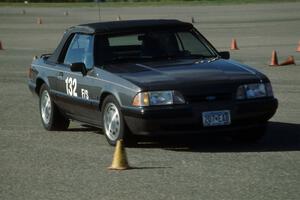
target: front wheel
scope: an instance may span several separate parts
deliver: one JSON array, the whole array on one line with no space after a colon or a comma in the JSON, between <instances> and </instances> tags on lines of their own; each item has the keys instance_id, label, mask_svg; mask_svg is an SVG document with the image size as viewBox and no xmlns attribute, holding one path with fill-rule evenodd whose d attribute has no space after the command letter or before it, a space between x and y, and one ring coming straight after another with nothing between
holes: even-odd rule
<instances>
[{"instance_id":1,"label":"front wheel","mask_svg":"<svg viewBox=\"0 0 300 200\"><path fill-rule=\"evenodd\" d=\"M115 146L118 140L126 138L125 137L125 132L129 132L124 122L123 115L117 100L112 95L108 95L104 100L102 107L102 119L103 129L105 136L107 140L110 145ZM128 134L130 133L126 133L126 137Z\"/></svg>"},{"instance_id":2,"label":"front wheel","mask_svg":"<svg viewBox=\"0 0 300 200\"><path fill-rule=\"evenodd\" d=\"M109 95L104 99L101 110L102 112L102 121L103 131L105 136L107 140L110 145L114 146L116 145L118 140L123 139L126 145L130 145L135 144L135 139L131 134L124 120L120 105L119 104L115 97L111 95Z\"/></svg>"}]
</instances>

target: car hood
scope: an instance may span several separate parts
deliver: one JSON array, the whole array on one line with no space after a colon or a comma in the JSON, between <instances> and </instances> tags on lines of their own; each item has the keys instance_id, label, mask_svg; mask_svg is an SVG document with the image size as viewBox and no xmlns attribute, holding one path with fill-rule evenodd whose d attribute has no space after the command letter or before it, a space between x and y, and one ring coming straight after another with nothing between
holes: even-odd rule
<instances>
[{"instance_id":1,"label":"car hood","mask_svg":"<svg viewBox=\"0 0 300 200\"><path fill-rule=\"evenodd\" d=\"M106 66L105 69L135 84L144 90L153 90L176 89L180 90L184 88L191 88L199 90L203 87L213 89L213 87L218 87L228 85L235 86L239 84L253 82L258 82L265 77L261 73L247 66L241 64L232 60L216 59L206 59L204 60L175 60L161 61L137 63L117 64Z\"/></svg>"}]
</instances>

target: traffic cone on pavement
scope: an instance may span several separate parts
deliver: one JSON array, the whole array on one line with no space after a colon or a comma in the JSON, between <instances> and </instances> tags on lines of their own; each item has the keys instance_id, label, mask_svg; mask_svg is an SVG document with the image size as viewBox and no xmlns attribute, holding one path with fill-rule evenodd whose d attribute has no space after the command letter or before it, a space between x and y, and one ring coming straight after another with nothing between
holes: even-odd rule
<instances>
[{"instance_id":1,"label":"traffic cone on pavement","mask_svg":"<svg viewBox=\"0 0 300 200\"><path fill-rule=\"evenodd\" d=\"M295 61L293 56L289 56L286 61L282 62L280 65L280 66L289 65L295 64Z\"/></svg>"},{"instance_id":2,"label":"traffic cone on pavement","mask_svg":"<svg viewBox=\"0 0 300 200\"><path fill-rule=\"evenodd\" d=\"M107 169L112 170L125 170L130 168L129 164L128 164L126 152L124 147L123 140L118 140L117 143L114 154L112 163L110 167Z\"/></svg>"},{"instance_id":3,"label":"traffic cone on pavement","mask_svg":"<svg viewBox=\"0 0 300 200\"><path fill-rule=\"evenodd\" d=\"M275 50L273 50L270 64L268 65L271 66L278 66L279 65L278 62L277 54Z\"/></svg>"},{"instance_id":4,"label":"traffic cone on pavement","mask_svg":"<svg viewBox=\"0 0 300 200\"><path fill-rule=\"evenodd\" d=\"M37 20L37 24L42 24L43 23L41 17L38 17Z\"/></svg>"},{"instance_id":5,"label":"traffic cone on pavement","mask_svg":"<svg viewBox=\"0 0 300 200\"><path fill-rule=\"evenodd\" d=\"M300 42L299 40L298 46L296 50L298 52L300 52Z\"/></svg>"},{"instance_id":6,"label":"traffic cone on pavement","mask_svg":"<svg viewBox=\"0 0 300 200\"><path fill-rule=\"evenodd\" d=\"M193 23L194 25L195 21L194 17L191 17L191 23Z\"/></svg>"},{"instance_id":7,"label":"traffic cone on pavement","mask_svg":"<svg viewBox=\"0 0 300 200\"><path fill-rule=\"evenodd\" d=\"M3 47L1 40L0 43L0 50L4 50Z\"/></svg>"},{"instance_id":8,"label":"traffic cone on pavement","mask_svg":"<svg viewBox=\"0 0 300 200\"><path fill-rule=\"evenodd\" d=\"M237 48L237 43L236 39L232 38L231 47L230 49L233 50L239 50L238 46Z\"/></svg>"}]
</instances>

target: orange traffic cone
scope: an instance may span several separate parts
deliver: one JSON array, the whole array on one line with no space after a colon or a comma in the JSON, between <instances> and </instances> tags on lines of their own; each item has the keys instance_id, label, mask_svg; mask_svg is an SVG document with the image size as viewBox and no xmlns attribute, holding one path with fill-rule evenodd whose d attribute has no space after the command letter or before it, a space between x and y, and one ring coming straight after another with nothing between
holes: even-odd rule
<instances>
[{"instance_id":1,"label":"orange traffic cone","mask_svg":"<svg viewBox=\"0 0 300 200\"><path fill-rule=\"evenodd\" d=\"M286 65L290 65L294 64L295 66L295 61L293 56L289 56L286 61L283 62L279 65L282 66Z\"/></svg>"},{"instance_id":2,"label":"orange traffic cone","mask_svg":"<svg viewBox=\"0 0 300 200\"><path fill-rule=\"evenodd\" d=\"M269 65L270 66L278 66L279 65L278 62L277 54L275 50L273 50L272 55L271 61Z\"/></svg>"},{"instance_id":3,"label":"orange traffic cone","mask_svg":"<svg viewBox=\"0 0 300 200\"><path fill-rule=\"evenodd\" d=\"M0 43L0 50L4 50L1 40Z\"/></svg>"},{"instance_id":4,"label":"orange traffic cone","mask_svg":"<svg viewBox=\"0 0 300 200\"><path fill-rule=\"evenodd\" d=\"M41 17L38 17L37 20L37 24L42 24L43 23Z\"/></svg>"},{"instance_id":5,"label":"orange traffic cone","mask_svg":"<svg viewBox=\"0 0 300 200\"><path fill-rule=\"evenodd\" d=\"M298 52L300 52L300 42L299 40L298 46L296 50Z\"/></svg>"},{"instance_id":6,"label":"orange traffic cone","mask_svg":"<svg viewBox=\"0 0 300 200\"><path fill-rule=\"evenodd\" d=\"M233 50L239 50L238 46L237 48L237 43L236 39L232 38L231 47L230 49Z\"/></svg>"},{"instance_id":7,"label":"orange traffic cone","mask_svg":"<svg viewBox=\"0 0 300 200\"><path fill-rule=\"evenodd\" d=\"M118 140L117 143L114 154L112 163L110 167L107 169L114 170L123 170L130 169L130 167L128 163L127 158L126 152L123 144L123 140Z\"/></svg>"}]
</instances>

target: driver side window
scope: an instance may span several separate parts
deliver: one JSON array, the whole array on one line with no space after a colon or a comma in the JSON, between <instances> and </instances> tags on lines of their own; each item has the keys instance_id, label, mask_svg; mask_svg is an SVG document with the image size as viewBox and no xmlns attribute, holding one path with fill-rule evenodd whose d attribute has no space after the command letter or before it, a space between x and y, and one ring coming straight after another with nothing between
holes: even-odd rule
<instances>
[{"instance_id":1,"label":"driver side window","mask_svg":"<svg viewBox=\"0 0 300 200\"><path fill-rule=\"evenodd\" d=\"M87 69L91 69L93 66L93 56L92 52L93 46L93 36L91 35L80 34L76 34L73 38L69 46L65 56L64 63L64 64L69 65L73 63L81 62L85 64Z\"/></svg>"},{"instance_id":2,"label":"driver side window","mask_svg":"<svg viewBox=\"0 0 300 200\"><path fill-rule=\"evenodd\" d=\"M211 53L205 45L196 37L190 32L180 32L179 31L178 36L181 42L181 49L189 52L193 55L197 55L210 56L211 54Z\"/></svg>"}]
</instances>

